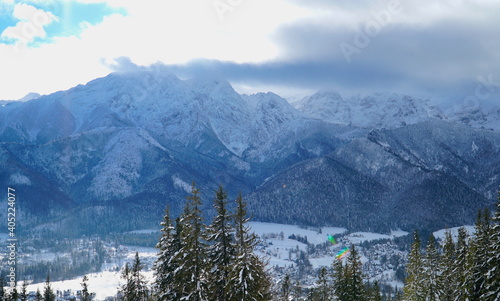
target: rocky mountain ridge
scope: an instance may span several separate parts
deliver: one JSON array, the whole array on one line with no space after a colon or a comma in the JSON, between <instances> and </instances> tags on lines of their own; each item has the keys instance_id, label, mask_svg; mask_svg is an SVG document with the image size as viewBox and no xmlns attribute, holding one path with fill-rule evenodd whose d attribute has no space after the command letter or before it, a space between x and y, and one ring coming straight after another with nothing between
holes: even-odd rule
<instances>
[{"instance_id":1,"label":"rocky mountain ridge","mask_svg":"<svg viewBox=\"0 0 500 301\"><path fill-rule=\"evenodd\" d=\"M472 102L458 99L453 105L440 103L428 98L424 99L417 97L396 93L376 93L369 95L358 95L343 97L338 92L329 90L321 90L314 94L304 98L294 106L308 117L335 124L344 125L349 125L364 128L376 129L401 127L422 122L427 120L436 119L466 124L472 127L495 130L500 130L500 107L483 104L479 102Z\"/></svg>"},{"instance_id":2,"label":"rocky mountain ridge","mask_svg":"<svg viewBox=\"0 0 500 301\"><path fill-rule=\"evenodd\" d=\"M0 107L0 181L19 188L22 203L20 210L26 229L49 230L65 228L71 234L129 230L146 226L159 220L166 203L171 204L173 212L180 212L192 181L197 183L206 199L205 206L209 208L213 190L219 183L225 185L233 197L240 190L246 195L256 218L265 221L341 226L359 229L370 225L378 229L424 226L441 228L467 222L474 218L475 209L493 203L494 190L498 187L500 135L498 131L477 129L466 125L464 112L458 120L450 118L424 100L408 96L393 94L386 96L379 94L354 101L342 99L339 94L322 91L303 100L297 109L274 93L240 95L225 81L200 79L182 80L171 74L144 71L128 73L116 73L70 89L23 102L7 102ZM459 204L449 211L431 209L430 202L441 208ZM449 218L439 220L437 216L447 213ZM404 202L412 197L414 202Z\"/></svg>"}]
</instances>

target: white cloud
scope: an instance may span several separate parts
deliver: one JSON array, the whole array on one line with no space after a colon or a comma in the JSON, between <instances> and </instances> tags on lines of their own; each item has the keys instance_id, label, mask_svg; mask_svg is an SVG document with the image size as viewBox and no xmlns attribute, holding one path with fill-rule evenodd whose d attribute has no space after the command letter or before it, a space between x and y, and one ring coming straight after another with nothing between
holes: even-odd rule
<instances>
[{"instance_id":1,"label":"white cloud","mask_svg":"<svg viewBox=\"0 0 500 301\"><path fill-rule=\"evenodd\" d=\"M21 20L14 26L8 27L2 32L1 37L11 39L24 44L33 42L35 38L39 37L43 38L47 36L44 27L57 19L52 13L36 8L33 6L22 3L15 5L13 15L16 19Z\"/></svg>"},{"instance_id":2,"label":"white cloud","mask_svg":"<svg viewBox=\"0 0 500 301\"><path fill-rule=\"evenodd\" d=\"M104 18L103 22L96 25L82 24L84 30L79 36L52 38L51 44L44 44L33 47L17 46L0 44L0 80L1 86L0 99L17 99L30 92L36 92L44 94L71 87L105 75L112 70L101 62L113 60L118 57L128 57L137 65L149 65L157 62L170 63L183 63L198 58L203 58L239 62L260 62L274 59L279 56L279 49L271 38L274 31L284 23L291 22L304 16L306 10L289 4L284 0L278 0L271 2L263 0L253 0L243 1L224 17L224 21L220 20L212 5L212 1L200 0L167 1L161 0L146 0L142 1L130 0L77 0L86 3L106 2L109 6L126 8L127 16L116 14ZM33 14L42 12L24 4L17 9L16 14L22 21L2 34L6 37L15 38L26 22L33 23ZM47 12L47 18L43 20L39 16L36 34L23 38L30 41L36 36L45 36L43 26L54 20L55 16ZM221 0L233 3L238 1Z\"/></svg>"},{"instance_id":3,"label":"white cloud","mask_svg":"<svg viewBox=\"0 0 500 301\"><path fill-rule=\"evenodd\" d=\"M222 19L213 6L214 0L182 0L176 1L154 0L74 0L83 3L105 3L112 7L125 9L128 15L117 14L105 17L100 24L81 23L82 32L77 36L51 38L51 43L33 47L0 44L0 99L17 99L32 91L44 94L71 87L105 75L111 71L110 62L119 57L128 57L135 64L144 66L159 62L170 64L181 64L199 58L242 63L299 63L300 67L289 69L304 74L300 82L322 81L322 77L332 76L328 80L357 88L361 82L379 84L377 79L382 78L380 85L394 84L399 77L405 83L423 86L447 82L451 87L464 78L495 74L499 45L493 37L498 24L498 2L490 0L445 0L438 3L428 0L417 2L399 0L361 0L353 2L322 0L216 0L231 6ZM387 8L392 2L401 4L402 12L391 15L390 21L361 53L354 56L353 65L347 64L339 48L340 42L355 43L356 31L377 18L373 15ZM33 14L43 12L23 3L16 6L15 16L21 20L16 26L5 31L2 36L13 38L26 23L33 23ZM62 19L69 0L48 0L59 6L60 10L49 10ZM47 22L53 22L55 16L47 12L48 19L39 18L38 36L44 36ZM306 64L317 62L312 69L325 65L331 67L308 73ZM276 77L288 78L290 71L283 76L276 70ZM43 0L25 0L24 3L35 3Z\"/></svg>"}]
</instances>

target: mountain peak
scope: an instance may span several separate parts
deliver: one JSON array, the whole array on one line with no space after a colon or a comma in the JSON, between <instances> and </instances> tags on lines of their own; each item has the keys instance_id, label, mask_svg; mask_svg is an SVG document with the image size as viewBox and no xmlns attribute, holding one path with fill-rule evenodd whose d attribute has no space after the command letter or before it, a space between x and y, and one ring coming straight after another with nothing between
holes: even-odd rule
<instances>
[{"instance_id":1,"label":"mountain peak","mask_svg":"<svg viewBox=\"0 0 500 301\"><path fill-rule=\"evenodd\" d=\"M351 110L348 104L337 91L329 90L321 90L314 94L305 98L297 104L297 108L307 116L316 119L331 123L342 125L349 125L352 123Z\"/></svg>"},{"instance_id":2,"label":"mountain peak","mask_svg":"<svg viewBox=\"0 0 500 301\"><path fill-rule=\"evenodd\" d=\"M332 90L328 90L324 89L304 98L298 103L299 108L306 107L304 110L307 110L307 107L312 106L329 105L334 105L340 102L344 102L344 100L339 92Z\"/></svg>"},{"instance_id":3,"label":"mountain peak","mask_svg":"<svg viewBox=\"0 0 500 301\"><path fill-rule=\"evenodd\" d=\"M317 119L334 124L345 125L351 125L364 128L393 128L424 121L430 118L442 118L443 114L438 108L429 104L428 100L424 100L407 95L395 93L376 93L368 95L360 95L343 98L338 92L329 90L323 90L303 99L298 105L298 109L308 116Z\"/></svg>"},{"instance_id":4,"label":"mountain peak","mask_svg":"<svg viewBox=\"0 0 500 301\"><path fill-rule=\"evenodd\" d=\"M18 100L19 101L24 102L38 98L41 96L39 93L31 92L29 93L23 97Z\"/></svg>"}]
</instances>

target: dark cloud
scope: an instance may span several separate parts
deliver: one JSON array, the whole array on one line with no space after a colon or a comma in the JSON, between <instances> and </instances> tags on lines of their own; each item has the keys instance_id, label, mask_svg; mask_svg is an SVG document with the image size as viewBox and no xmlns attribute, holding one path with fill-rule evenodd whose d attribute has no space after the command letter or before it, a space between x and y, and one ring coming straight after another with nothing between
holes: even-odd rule
<instances>
[{"instance_id":1,"label":"dark cloud","mask_svg":"<svg viewBox=\"0 0 500 301\"><path fill-rule=\"evenodd\" d=\"M307 61L295 62L291 61L281 62L270 62L258 64L241 64L211 60L196 60L186 64L165 66L166 70L182 77L203 77L227 79L232 82L243 83L251 85L274 85L308 89L320 89L327 88L341 90L353 90L360 91L381 90L385 87L396 90L403 79L391 70L382 68L377 64L361 64L357 63L347 64L343 61Z\"/></svg>"},{"instance_id":2,"label":"dark cloud","mask_svg":"<svg viewBox=\"0 0 500 301\"><path fill-rule=\"evenodd\" d=\"M304 19L282 27L273 35L282 55L274 61L244 64L202 59L179 65L168 65L167 69L183 77L203 76L221 78L234 82L258 85L275 85L316 89L328 88L348 92L396 91L406 93L416 93L432 96L464 97L473 94L482 83L480 79L493 78L494 83L500 82L500 25L499 4L482 5L469 1L464 1L457 7L453 2L445 1L434 7L426 1L419 3L401 1L397 14L387 15L390 5L384 1L339 1L314 0L295 2L301 5L325 10L325 16L312 19ZM130 67L131 62L124 60L122 69ZM500 85L495 87L493 95L500 90ZM426 4L432 8L424 9Z\"/></svg>"},{"instance_id":3,"label":"dark cloud","mask_svg":"<svg viewBox=\"0 0 500 301\"><path fill-rule=\"evenodd\" d=\"M476 82L478 76L492 75L500 78L500 63L498 59L500 51L500 34L496 28L500 28L500 18L486 14L487 18L481 20L456 17L433 21L432 24L395 22L373 29L370 35L365 25L375 20L363 22L354 29L345 26L311 21L294 24L283 29L277 35L281 46L285 51L285 55L292 60L322 62L337 70L329 73L328 79L350 88L355 88L359 85L379 87L383 90L392 87L406 87L407 89L428 91L430 93L442 93L451 89L458 90L462 89L463 84Z\"/></svg>"},{"instance_id":4,"label":"dark cloud","mask_svg":"<svg viewBox=\"0 0 500 301\"><path fill-rule=\"evenodd\" d=\"M147 67L143 67L136 64L132 62L132 60L128 57L117 57L119 58L115 58L113 62L109 63L108 63L104 61L101 62L115 72L126 72L143 71L147 69Z\"/></svg>"}]
</instances>

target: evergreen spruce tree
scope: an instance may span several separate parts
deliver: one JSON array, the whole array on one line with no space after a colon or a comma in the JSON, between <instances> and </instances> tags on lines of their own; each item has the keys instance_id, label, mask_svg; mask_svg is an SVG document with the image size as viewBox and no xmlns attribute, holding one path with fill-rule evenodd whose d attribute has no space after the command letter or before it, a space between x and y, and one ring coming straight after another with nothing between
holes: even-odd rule
<instances>
[{"instance_id":1,"label":"evergreen spruce tree","mask_svg":"<svg viewBox=\"0 0 500 301\"><path fill-rule=\"evenodd\" d=\"M137 251L136 253L131 267L127 262L121 276L125 281L121 288L123 296L123 301L146 301L148 298L148 294L147 285L143 275L142 274L143 265L140 260L140 259Z\"/></svg>"},{"instance_id":2,"label":"evergreen spruce tree","mask_svg":"<svg viewBox=\"0 0 500 301\"><path fill-rule=\"evenodd\" d=\"M38 288L35 296L35 300L38 301L43 301L44 299L39 289Z\"/></svg>"},{"instance_id":3,"label":"evergreen spruce tree","mask_svg":"<svg viewBox=\"0 0 500 301\"><path fill-rule=\"evenodd\" d=\"M431 234L428 241L426 248L426 253L424 261L424 268L423 273L424 277L423 288L425 301L437 301L442 300L441 297L443 295L442 291L440 264L440 258L436 244L435 237Z\"/></svg>"},{"instance_id":4,"label":"evergreen spruce tree","mask_svg":"<svg viewBox=\"0 0 500 301\"><path fill-rule=\"evenodd\" d=\"M475 237L469 239L469 244L467 250L466 263L464 288L466 289L465 299L463 300L470 301L476 301L480 299L475 289L477 280L476 277L477 263L476 250L478 246L475 242Z\"/></svg>"},{"instance_id":5,"label":"evergreen spruce tree","mask_svg":"<svg viewBox=\"0 0 500 301\"><path fill-rule=\"evenodd\" d=\"M424 295L424 289L423 285L424 279L423 261L421 251L421 242L420 237L417 230L414 233L414 239L412 244L410 253L408 259L408 263L406 267L407 275L405 286L403 290L403 296L404 300L411 301L421 301L425 300Z\"/></svg>"},{"instance_id":6,"label":"evergreen spruce tree","mask_svg":"<svg viewBox=\"0 0 500 301\"><path fill-rule=\"evenodd\" d=\"M180 300L181 295L180 292L175 289L174 283L174 274L179 265L179 263L175 261L175 255L180 249L179 235L176 235L170 216L170 209L167 207L161 226L162 226L160 240L156 246L159 250L158 257L154 264L155 280L156 297L158 301L175 301ZM181 230L177 229L180 235Z\"/></svg>"},{"instance_id":7,"label":"evergreen spruce tree","mask_svg":"<svg viewBox=\"0 0 500 301\"><path fill-rule=\"evenodd\" d=\"M339 301L345 301L350 300L349 297L347 290L347 279L346 270L341 260L335 259L333 263L333 292Z\"/></svg>"},{"instance_id":8,"label":"evergreen spruce tree","mask_svg":"<svg viewBox=\"0 0 500 301\"><path fill-rule=\"evenodd\" d=\"M486 278L489 271L488 263L490 256L491 219L490 210L486 209L479 212L475 228L475 232L476 236L474 240L473 239L469 250L471 275L472 279L472 285L469 292L469 300L472 301L481 300L481 298L486 292Z\"/></svg>"},{"instance_id":9,"label":"evergreen spruce tree","mask_svg":"<svg viewBox=\"0 0 500 301\"><path fill-rule=\"evenodd\" d=\"M123 301L133 301L135 297L135 293L136 287L135 289L134 283L132 279L132 273L128 262L127 262L121 275L121 278L125 280L125 282L121 287L121 292L123 297Z\"/></svg>"},{"instance_id":10,"label":"evergreen spruce tree","mask_svg":"<svg viewBox=\"0 0 500 301\"><path fill-rule=\"evenodd\" d=\"M314 288L310 288L308 293L307 296L306 300L309 301L315 301L317 300L315 296L316 295L315 292Z\"/></svg>"},{"instance_id":11,"label":"evergreen spruce tree","mask_svg":"<svg viewBox=\"0 0 500 301\"><path fill-rule=\"evenodd\" d=\"M28 285L27 281L23 281L23 283L21 287L21 290L19 294L19 300L22 301L27 301L28 299L27 285Z\"/></svg>"},{"instance_id":12,"label":"evergreen spruce tree","mask_svg":"<svg viewBox=\"0 0 500 301\"><path fill-rule=\"evenodd\" d=\"M51 287L50 282L50 276L48 275L46 279L44 290L43 299L45 301L55 301L56 296L55 295Z\"/></svg>"},{"instance_id":13,"label":"evergreen spruce tree","mask_svg":"<svg viewBox=\"0 0 500 301\"><path fill-rule=\"evenodd\" d=\"M286 274L282 280L281 287L281 291L280 300L285 301L289 301L292 287L291 286L291 282L289 274Z\"/></svg>"},{"instance_id":14,"label":"evergreen spruce tree","mask_svg":"<svg viewBox=\"0 0 500 301\"><path fill-rule=\"evenodd\" d=\"M360 260L360 257L354 245L352 245L350 251L346 264L344 266L341 260L335 260L333 264L333 291L338 301L352 301L357 300L361 301L368 300L368 295L367 290L363 282L362 268L362 264Z\"/></svg>"},{"instance_id":15,"label":"evergreen spruce tree","mask_svg":"<svg viewBox=\"0 0 500 301\"><path fill-rule=\"evenodd\" d=\"M388 294L387 291L384 290L382 294L382 300L386 301L391 300L391 296L390 298L391 295Z\"/></svg>"},{"instance_id":16,"label":"evergreen spruce tree","mask_svg":"<svg viewBox=\"0 0 500 301\"><path fill-rule=\"evenodd\" d=\"M175 301L180 300L185 293L187 287L185 279L183 277L185 276L181 268L183 264L184 256L182 252L186 251L185 244L183 237L184 233L183 221L183 217L179 215L176 219L174 228L172 246L173 256L170 260L170 266L172 267L172 271L170 285L170 291L166 297L166 300L170 300Z\"/></svg>"},{"instance_id":17,"label":"evergreen spruce tree","mask_svg":"<svg viewBox=\"0 0 500 301\"><path fill-rule=\"evenodd\" d=\"M402 290L397 290L393 299L393 301L406 301L408 300L404 298L404 292L400 291Z\"/></svg>"},{"instance_id":18,"label":"evergreen spruce tree","mask_svg":"<svg viewBox=\"0 0 500 301\"><path fill-rule=\"evenodd\" d=\"M488 266L489 270L487 274L485 293L482 294L483 300L490 301L495 301L500 300L500 190L499 193L498 201L496 205L496 210L493 219L493 224L491 228L490 239L490 247L491 255L488 260Z\"/></svg>"},{"instance_id":19,"label":"evergreen spruce tree","mask_svg":"<svg viewBox=\"0 0 500 301\"><path fill-rule=\"evenodd\" d=\"M138 252L136 252L133 263L131 269L131 277L134 284L135 292L135 297L134 301L147 301L148 297L148 290L146 281L144 276L142 273L144 266L140 260Z\"/></svg>"},{"instance_id":20,"label":"evergreen spruce tree","mask_svg":"<svg viewBox=\"0 0 500 301\"><path fill-rule=\"evenodd\" d=\"M5 297L4 284L4 277L3 273L0 272L0 301L5 301Z\"/></svg>"},{"instance_id":21,"label":"evergreen spruce tree","mask_svg":"<svg viewBox=\"0 0 500 301\"><path fill-rule=\"evenodd\" d=\"M81 295L82 295L81 301L90 301L92 300L91 295L88 289L88 280L89 280L87 276L85 275L83 278L83 282L81 283L82 287Z\"/></svg>"},{"instance_id":22,"label":"evergreen spruce tree","mask_svg":"<svg viewBox=\"0 0 500 301\"><path fill-rule=\"evenodd\" d=\"M332 290L329 279L328 275L328 271L325 267L321 267L319 271L318 278L317 283L316 281L315 296L316 300L321 301L327 301L331 300L331 290Z\"/></svg>"},{"instance_id":23,"label":"evergreen spruce tree","mask_svg":"<svg viewBox=\"0 0 500 301\"><path fill-rule=\"evenodd\" d=\"M227 194L221 185L215 194L214 207L217 214L212 223L207 230L209 235L208 240L211 244L208 249L208 253L211 266L211 279L209 287L210 295L211 300L227 301L227 291L232 289L228 286L229 280L229 274L231 266L235 258L234 228L231 221L231 217L227 210Z\"/></svg>"},{"instance_id":24,"label":"evergreen spruce tree","mask_svg":"<svg viewBox=\"0 0 500 301\"><path fill-rule=\"evenodd\" d=\"M18 301L19 293L18 295L17 288L15 287L6 295L8 296L4 297L7 301Z\"/></svg>"},{"instance_id":25,"label":"evergreen spruce tree","mask_svg":"<svg viewBox=\"0 0 500 301\"><path fill-rule=\"evenodd\" d=\"M347 258L347 261L345 269L346 283L346 291L349 301L363 301L367 299L367 293L366 295L365 285L363 284L362 265L360 260L360 256L357 251L354 245L351 244L350 253Z\"/></svg>"},{"instance_id":26,"label":"evergreen spruce tree","mask_svg":"<svg viewBox=\"0 0 500 301\"><path fill-rule=\"evenodd\" d=\"M297 280L294 285L293 288L293 301L299 301L303 300L302 297L302 288L300 282Z\"/></svg>"},{"instance_id":27,"label":"evergreen spruce tree","mask_svg":"<svg viewBox=\"0 0 500 301\"><path fill-rule=\"evenodd\" d=\"M175 260L181 264L176 270L175 276L175 284L176 290L182 293L181 300L188 301L200 301L209 300L209 296L207 278L207 256L206 233L201 212L201 199L199 195L199 191L193 182L191 195L187 199L184 211L179 221L182 225L181 240L180 250L176 253Z\"/></svg>"},{"instance_id":28,"label":"evergreen spruce tree","mask_svg":"<svg viewBox=\"0 0 500 301\"><path fill-rule=\"evenodd\" d=\"M3 273L0 273L0 301L5 301L5 297L4 284L4 277Z\"/></svg>"},{"instance_id":29,"label":"evergreen spruce tree","mask_svg":"<svg viewBox=\"0 0 500 301\"><path fill-rule=\"evenodd\" d=\"M441 258L440 267L441 273L440 277L441 281L441 287L440 300L445 301L455 301L454 288L454 282L457 277L454 273L456 267L455 262L456 262L455 247L452 236L449 230L445 234L445 239L443 249L443 253Z\"/></svg>"},{"instance_id":30,"label":"evergreen spruce tree","mask_svg":"<svg viewBox=\"0 0 500 301\"><path fill-rule=\"evenodd\" d=\"M451 286L453 290L454 301L467 301L469 289L473 285L468 281L471 281L471 277L469 277L469 263L468 256L469 252L468 241L468 235L467 231L464 227L460 227L458 231L458 235L456 247L456 258L453 267L452 277L451 279L452 283Z\"/></svg>"},{"instance_id":31,"label":"evergreen spruce tree","mask_svg":"<svg viewBox=\"0 0 500 301\"><path fill-rule=\"evenodd\" d=\"M369 287L369 293L368 300L373 301L382 301L383 299L381 293L380 287L378 282L376 280L373 285Z\"/></svg>"},{"instance_id":32,"label":"evergreen spruce tree","mask_svg":"<svg viewBox=\"0 0 500 301\"><path fill-rule=\"evenodd\" d=\"M228 300L235 301L260 301L271 300L271 295L270 291L271 285L269 277L266 272L264 262L253 253L257 242L257 238L255 234L251 232L247 224L249 220L247 217L246 204L243 199L240 193L236 200L237 204L236 213L234 219L236 231L235 239L236 241L236 260L231 268L229 285Z\"/></svg>"}]
</instances>

